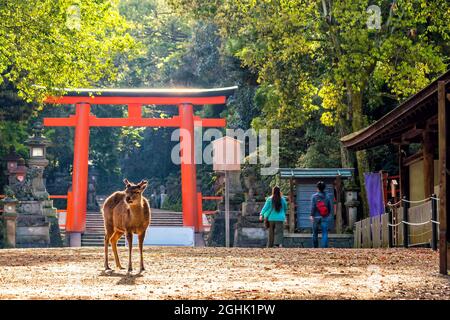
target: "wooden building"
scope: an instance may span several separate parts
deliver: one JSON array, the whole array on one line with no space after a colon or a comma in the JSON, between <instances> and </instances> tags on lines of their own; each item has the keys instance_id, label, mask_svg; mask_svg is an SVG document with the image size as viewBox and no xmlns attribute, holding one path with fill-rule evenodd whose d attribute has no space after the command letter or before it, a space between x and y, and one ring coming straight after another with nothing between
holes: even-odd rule
<instances>
[{"instance_id":1,"label":"wooden building","mask_svg":"<svg viewBox=\"0 0 450 320\"><path fill-rule=\"evenodd\" d=\"M440 199L439 206L440 272L447 275L449 256L449 236L447 232L447 223L450 219L450 190L446 190L450 185L449 169L450 165L449 141L450 119L450 70L449 70L420 91L402 103L393 110L371 125L359 131L344 137L341 140L345 147L352 150L362 150L386 144L394 144L398 149L399 177L401 196L411 200L422 200L436 193Z\"/></svg>"}]
</instances>

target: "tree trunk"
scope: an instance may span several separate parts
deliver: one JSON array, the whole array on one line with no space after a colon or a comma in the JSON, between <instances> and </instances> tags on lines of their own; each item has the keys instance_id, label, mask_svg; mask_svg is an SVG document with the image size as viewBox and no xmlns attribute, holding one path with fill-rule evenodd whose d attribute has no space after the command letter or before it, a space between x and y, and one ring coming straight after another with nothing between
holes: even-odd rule
<instances>
[{"instance_id":1,"label":"tree trunk","mask_svg":"<svg viewBox=\"0 0 450 320\"><path fill-rule=\"evenodd\" d=\"M362 103L363 99L362 90L357 91L355 90L349 90L350 101L351 105L352 121L352 128L354 132L360 130L366 126L366 122L364 116L362 108ZM359 183L361 190L361 197L363 213L363 217L369 216L369 212L365 186L364 181L364 173L369 171L369 164L366 150L356 151L356 156L358 173Z\"/></svg>"},{"instance_id":2,"label":"tree trunk","mask_svg":"<svg viewBox=\"0 0 450 320\"><path fill-rule=\"evenodd\" d=\"M352 168L354 165L355 160L354 156L355 155L351 152L341 143L340 146L341 162L341 166L344 168ZM339 135L341 138L351 133L351 128L350 123L349 123L344 115L342 115L339 119Z\"/></svg>"}]
</instances>

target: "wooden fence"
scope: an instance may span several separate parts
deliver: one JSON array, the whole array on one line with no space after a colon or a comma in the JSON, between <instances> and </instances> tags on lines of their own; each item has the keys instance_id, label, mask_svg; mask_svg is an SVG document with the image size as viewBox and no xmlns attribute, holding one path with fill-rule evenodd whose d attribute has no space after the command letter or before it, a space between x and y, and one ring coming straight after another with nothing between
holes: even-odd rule
<instances>
[{"instance_id":1,"label":"wooden fence","mask_svg":"<svg viewBox=\"0 0 450 320\"><path fill-rule=\"evenodd\" d=\"M379 216L368 218L355 223L354 244L354 248L385 248L389 247L389 232L391 232L392 241L391 246L396 247L405 246L404 237L403 208L402 206L391 207L392 222L389 222L390 214L386 213ZM418 246L431 245L433 240L432 220L432 200L425 203L408 208L408 215L407 219L408 225L408 246Z\"/></svg>"},{"instance_id":2,"label":"wooden fence","mask_svg":"<svg viewBox=\"0 0 450 320\"><path fill-rule=\"evenodd\" d=\"M432 240L432 223L431 223L414 226L415 225L409 225L409 245L412 246L422 245L426 244L430 244ZM409 209L408 217L408 221L412 223L419 223L432 220L432 215L431 200L421 205L415 206Z\"/></svg>"},{"instance_id":3,"label":"wooden fence","mask_svg":"<svg viewBox=\"0 0 450 320\"><path fill-rule=\"evenodd\" d=\"M388 214L384 214L379 216L365 219L355 223L354 248L387 248L389 245L388 222Z\"/></svg>"}]
</instances>

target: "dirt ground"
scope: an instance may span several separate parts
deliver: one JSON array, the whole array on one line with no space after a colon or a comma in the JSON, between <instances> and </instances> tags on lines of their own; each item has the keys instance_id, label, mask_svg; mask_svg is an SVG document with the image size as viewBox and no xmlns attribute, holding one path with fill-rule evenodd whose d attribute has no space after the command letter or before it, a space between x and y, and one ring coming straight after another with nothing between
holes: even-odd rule
<instances>
[{"instance_id":1,"label":"dirt ground","mask_svg":"<svg viewBox=\"0 0 450 320\"><path fill-rule=\"evenodd\" d=\"M450 277L438 275L438 254L428 249L280 249L145 247L146 271L139 275L136 270L129 274L124 270L116 270L109 274L103 271L103 248L18 249L0 250L0 299L7 299L443 299L450 300ZM126 266L127 248L120 248L121 263ZM138 269L138 253L135 249L133 256L134 269Z\"/></svg>"}]
</instances>

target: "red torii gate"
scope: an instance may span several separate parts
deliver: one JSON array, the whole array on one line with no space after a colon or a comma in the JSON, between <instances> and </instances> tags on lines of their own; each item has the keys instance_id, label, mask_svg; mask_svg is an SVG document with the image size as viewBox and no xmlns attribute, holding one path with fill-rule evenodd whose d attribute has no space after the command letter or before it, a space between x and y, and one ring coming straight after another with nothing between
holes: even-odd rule
<instances>
[{"instance_id":1,"label":"red torii gate","mask_svg":"<svg viewBox=\"0 0 450 320\"><path fill-rule=\"evenodd\" d=\"M72 179L72 193L68 196L67 211L66 232L80 234L85 231L87 199L89 141L89 127L96 127L135 126L135 127L177 127L190 133L185 140L180 134L181 178L183 226L193 226L197 232L200 228L199 223L197 203L196 176L196 170L194 149L194 125L199 125L203 127L225 127L226 123L225 119L206 119L194 116L193 105L206 105L225 104L227 97L233 94L237 87L213 89L69 89L62 97L50 97L45 100L46 103L57 104L75 104L77 113L66 118L44 118L44 126L75 126L74 157ZM128 105L128 118L98 118L90 113L90 104L105 105ZM178 105L179 115L171 118L142 118L142 105ZM183 150L190 150L184 153Z\"/></svg>"}]
</instances>

